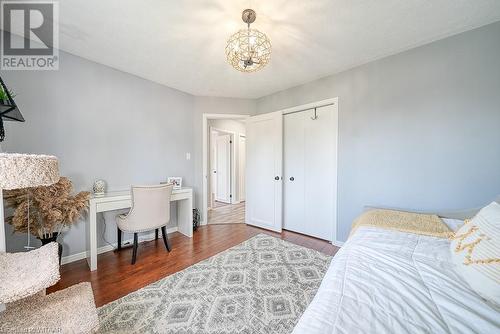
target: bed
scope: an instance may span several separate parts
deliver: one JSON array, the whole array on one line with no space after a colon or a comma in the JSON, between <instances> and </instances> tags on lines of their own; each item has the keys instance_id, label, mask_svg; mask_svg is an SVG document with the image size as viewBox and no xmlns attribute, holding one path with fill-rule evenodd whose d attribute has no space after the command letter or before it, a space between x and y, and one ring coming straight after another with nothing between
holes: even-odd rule
<instances>
[{"instance_id":1,"label":"bed","mask_svg":"<svg viewBox=\"0 0 500 334\"><path fill-rule=\"evenodd\" d=\"M500 312L469 288L467 284L453 269L453 265L450 259L449 241L446 239L388 230L374 227L360 227L349 239L333 259L329 268L315 297L298 322L294 330L294 334L340 333L500 333Z\"/></svg>"}]
</instances>

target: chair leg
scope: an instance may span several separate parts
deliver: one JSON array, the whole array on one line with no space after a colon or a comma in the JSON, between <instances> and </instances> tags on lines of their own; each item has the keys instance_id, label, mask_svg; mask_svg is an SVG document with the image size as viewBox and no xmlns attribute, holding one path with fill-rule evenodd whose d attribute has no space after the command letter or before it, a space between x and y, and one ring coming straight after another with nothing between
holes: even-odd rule
<instances>
[{"instance_id":1,"label":"chair leg","mask_svg":"<svg viewBox=\"0 0 500 334\"><path fill-rule=\"evenodd\" d=\"M164 226L160 229L162 229L162 233L163 239L165 246L168 251L169 253L170 251L170 247L168 241L168 239L166 231L166 227Z\"/></svg>"},{"instance_id":2,"label":"chair leg","mask_svg":"<svg viewBox=\"0 0 500 334\"><path fill-rule=\"evenodd\" d=\"M121 250L122 242L122 232L117 226L117 250Z\"/></svg>"},{"instance_id":3,"label":"chair leg","mask_svg":"<svg viewBox=\"0 0 500 334\"><path fill-rule=\"evenodd\" d=\"M159 236L159 229L155 229L155 240L157 240Z\"/></svg>"},{"instance_id":4,"label":"chair leg","mask_svg":"<svg viewBox=\"0 0 500 334\"><path fill-rule=\"evenodd\" d=\"M131 263L132 265L135 264L136 260L138 244L138 233L134 233L134 241L133 248L132 261Z\"/></svg>"}]
</instances>

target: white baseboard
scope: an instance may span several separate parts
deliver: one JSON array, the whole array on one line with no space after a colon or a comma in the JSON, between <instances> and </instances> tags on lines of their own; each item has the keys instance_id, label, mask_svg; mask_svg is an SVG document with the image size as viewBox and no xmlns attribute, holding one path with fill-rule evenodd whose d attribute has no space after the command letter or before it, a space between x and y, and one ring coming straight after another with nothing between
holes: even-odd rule
<instances>
[{"instance_id":1,"label":"white baseboard","mask_svg":"<svg viewBox=\"0 0 500 334\"><path fill-rule=\"evenodd\" d=\"M342 247L344 244L344 242L336 240L331 242L332 244L333 245L338 247Z\"/></svg>"},{"instance_id":2,"label":"white baseboard","mask_svg":"<svg viewBox=\"0 0 500 334\"><path fill-rule=\"evenodd\" d=\"M61 264L65 264L73 262L87 258L87 251L78 253L62 257ZM97 253L99 254L114 250L117 246L116 242L110 245L106 245L98 248ZM152 232L147 234L139 236L139 242L150 241L154 239L154 232ZM172 233L178 231L177 226L166 229L168 233ZM124 245L133 243L133 239L126 239L121 241L123 245ZM161 230L159 234L161 237Z\"/></svg>"}]
</instances>

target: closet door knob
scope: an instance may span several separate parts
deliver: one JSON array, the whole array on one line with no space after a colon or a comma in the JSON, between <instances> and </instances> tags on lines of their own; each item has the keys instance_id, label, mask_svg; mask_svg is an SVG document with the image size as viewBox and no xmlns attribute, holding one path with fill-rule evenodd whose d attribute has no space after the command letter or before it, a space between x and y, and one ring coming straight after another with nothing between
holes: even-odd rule
<instances>
[{"instance_id":1,"label":"closet door knob","mask_svg":"<svg viewBox=\"0 0 500 334\"><path fill-rule=\"evenodd\" d=\"M273 179L278 180L280 179L279 176L274 176L276 177Z\"/></svg>"},{"instance_id":2,"label":"closet door knob","mask_svg":"<svg viewBox=\"0 0 500 334\"><path fill-rule=\"evenodd\" d=\"M294 181L294 177L290 177L290 181Z\"/></svg>"}]
</instances>

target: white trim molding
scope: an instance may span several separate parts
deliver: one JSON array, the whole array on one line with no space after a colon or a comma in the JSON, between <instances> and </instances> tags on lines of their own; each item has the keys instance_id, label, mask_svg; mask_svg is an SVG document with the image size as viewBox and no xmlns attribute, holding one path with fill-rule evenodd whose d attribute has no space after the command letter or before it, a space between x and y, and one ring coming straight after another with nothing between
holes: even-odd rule
<instances>
[{"instance_id":1,"label":"white trim molding","mask_svg":"<svg viewBox=\"0 0 500 334\"><path fill-rule=\"evenodd\" d=\"M294 112L303 111L328 105L337 105L338 107L338 97L333 97L335 98L331 98L314 102L309 103L292 107L280 110L283 114L293 113Z\"/></svg>"},{"instance_id":2,"label":"white trim molding","mask_svg":"<svg viewBox=\"0 0 500 334\"><path fill-rule=\"evenodd\" d=\"M62 257L61 262L62 265L88 258L87 257L87 251L78 253ZM118 247L116 242L97 248L97 254L101 254L107 252L115 250ZM153 232L139 236L139 242L145 242L154 240L154 233ZM166 229L168 234L179 231L178 230L177 226ZM122 245L127 245L133 243L133 239L128 239L122 240ZM159 237L163 236L160 229L159 233Z\"/></svg>"},{"instance_id":3,"label":"white trim molding","mask_svg":"<svg viewBox=\"0 0 500 334\"><path fill-rule=\"evenodd\" d=\"M202 116L202 169L203 167L202 176L202 205L201 220L200 225L206 225L208 222L207 218L208 216L208 178L209 174L208 151L208 120L224 119L241 120L245 120L252 115L234 114L221 114L203 113Z\"/></svg>"},{"instance_id":4,"label":"white trim molding","mask_svg":"<svg viewBox=\"0 0 500 334\"><path fill-rule=\"evenodd\" d=\"M334 241L332 241L331 244L340 248L341 247L346 243L341 241L336 240Z\"/></svg>"}]
</instances>

